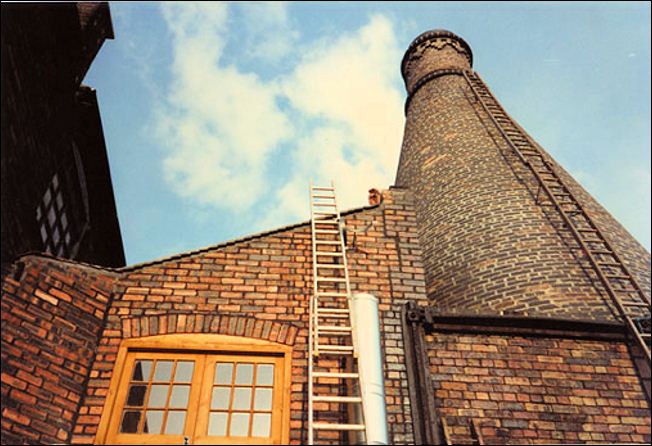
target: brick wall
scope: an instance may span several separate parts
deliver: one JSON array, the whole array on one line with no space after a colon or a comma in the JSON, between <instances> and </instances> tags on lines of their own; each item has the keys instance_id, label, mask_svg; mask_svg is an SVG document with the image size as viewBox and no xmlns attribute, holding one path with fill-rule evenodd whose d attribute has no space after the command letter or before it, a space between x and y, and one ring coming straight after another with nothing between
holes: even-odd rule
<instances>
[{"instance_id":1,"label":"brick wall","mask_svg":"<svg viewBox=\"0 0 652 446\"><path fill-rule=\"evenodd\" d=\"M77 417L79 406L84 395L88 374L93 362L99 336L109 301L114 275L97 269L56 261L41 257L26 257L2 280L2 385L2 444L38 443L43 444L62 443L69 440Z\"/></svg>"},{"instance_id":2,"label":"brick wall","mask_svg":"<svg viewBox=\"0 0 652 446\"><path fill-rule=\"evenodd\" d=\"M121 341L128 338L177 333L206 333L238 335L267 340L293 346L290 439L294 445L306 442L308 301L312 291L312 262L310 227L307 223L283 230L256 236L170 259L122 269L116 282L114 296L98 346L96 359L90 371L87 389L74 430L73 443L92 443L95 439ZM413 439L399 308L409 299L425 303L423 268L416 230L416 223L409 192L396 189L384 192L385 200L382 205L345 215L349 248L349 264L352 290L372 293L379 298L390 438L396 444L412 443Z\"/></svg>"},{"instance_id":3,"label":"brick wall","mask_svg":"<svg viewBox=\"0 0 652 446\"><path fill-rule=\"evenodd\" d=\"M513 313L608 320L614 317L605 302L605 295L590 267L577 256L577 251L569 240L570 232L561 228L550 211L534 202L537 191L532 185L523 163L514 159L512 152L489 119L461 74L450 73L431 78L413 93L414 85L433 69L450 68L463 69L471 66L452 54L463 54L464 47L459 41L457 47L447 42L452 38L436 34L411 47L406 54L404 76L411 94L396 184L411 189L418 198L415 203L424 258L428 295L443 311L475 311L494 314ZM648 295L650 283L650 255L596 202L568 175L559 169L569 186L631 269Z\"/></svg>"},{"instance_id":4,"label":"brick wall","mask_svg":"<svg viewBox=\"0 0 652 446\"><path fill-rule=\"evenodd\" d=\"M469 442L471 438L470 423L475 420L486 444L530 444L598 442L605 443L650 443L650 409L624 342L611 342L565 338L453 333L432 333L426 336L430 371L439 415L445 417L450 427L453 441L457 443Z\"/></svg>"}]
</instances>

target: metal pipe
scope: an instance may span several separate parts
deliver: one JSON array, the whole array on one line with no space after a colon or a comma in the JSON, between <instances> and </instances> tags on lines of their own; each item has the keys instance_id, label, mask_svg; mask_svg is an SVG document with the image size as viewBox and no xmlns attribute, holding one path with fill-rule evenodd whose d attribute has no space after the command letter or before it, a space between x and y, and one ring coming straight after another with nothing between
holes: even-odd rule
<instances>
[{"instance_id":1,"label":"metal pipe","mask_svg":"<svg viewBox=\"0 0 652 446\"><path fill-rule=\"evenodd\" d=\"M364 417L365 428L366 445L389 445L383 371L382 363L378 301L373 295L365 293L357 293L352 296L352 311L355 316L355 324L353 328L356 334L358 358L358 368L360 379L360 395L362 396Z\"/></svg>"}]
</instances>

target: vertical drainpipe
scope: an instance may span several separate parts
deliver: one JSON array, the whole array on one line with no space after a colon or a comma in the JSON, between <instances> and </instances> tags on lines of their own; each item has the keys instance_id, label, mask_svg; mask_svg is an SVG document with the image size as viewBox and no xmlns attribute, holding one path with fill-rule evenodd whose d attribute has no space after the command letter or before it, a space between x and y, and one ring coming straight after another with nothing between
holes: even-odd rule
<instances>
[{"instance_id":1,"label":"vertical drainpipe","mask_svg":"<svg viewBox=\"0 0 652 446\"><path fill-rule=\"evenodd\" d=\"M358 357L358 368L360 379L360 393L362 397L364 416L366 444L371 445L389 445L383 371L381 350L380 329L378 306L378 300L375 296L365 293L357 293L352 296L352 309L355 322L353 329L356 333Z\"/></svg>"}]
</instances>

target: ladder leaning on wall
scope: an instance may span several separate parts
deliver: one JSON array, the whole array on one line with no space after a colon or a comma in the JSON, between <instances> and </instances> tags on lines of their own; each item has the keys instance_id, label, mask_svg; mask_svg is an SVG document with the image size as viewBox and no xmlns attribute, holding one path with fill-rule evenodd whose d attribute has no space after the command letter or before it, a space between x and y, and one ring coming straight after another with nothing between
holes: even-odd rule
<instances>
[{"instance_id":1,"label":"ladder leaning on wall","mask_svg":"<svg viewBox=\"0 0 652 446\"><path fill-rule=\"evenodd\" d=\"M519 158L532 172L538 183L537 204L544 206L551 206L557 211L563 222L565 228L569 230L583 254L593 268L599 281L603 286L618 315L626 325L633 341L640 349L649 365L651 359L650 352L651 335L648 327L644 328L645 320L649 325L651 306L650 299L645 294L632 273L577 198L553 167L554 166L525 132L516 125L486 86L478 74L471 72L463 72L464 76L475 96L493 123Z\"/></svg>"},{"instance_id":2,"label":"ladder leaning on wall","mask_svg":"<svg viewBox=\"0 0 652 446\"><path fill-rule=\"evenodd\" d=\"M334 183L327 187L315 186L310 182L310 197L313 265L313 295L310 302L309 352L308 365L308 444L315 444L319 432L325 432L324 440L337 441L333 436L354 435L364 433L365 427L358 369L353 314L351 310L351 294L342 224L336 200Z\"/></svg>"}]
</instances>

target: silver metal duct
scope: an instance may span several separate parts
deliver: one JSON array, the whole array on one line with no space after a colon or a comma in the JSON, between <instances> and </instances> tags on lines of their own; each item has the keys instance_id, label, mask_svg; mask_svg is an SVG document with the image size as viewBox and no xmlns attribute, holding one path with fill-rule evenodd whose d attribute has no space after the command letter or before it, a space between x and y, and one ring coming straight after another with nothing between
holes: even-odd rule
<instances>
[{"instance_id":1,"label":"silver metal duct","mask_svg":"<svg viewBox=\"0 0 652 446\"><path fill-rule=\"evenodd\" d=\"M360 378L360 392L363 401L364 421L366 428L366 445L389 445L388 438L387 421L381 349L380 330L378 307L378 300L375 296L365 293L357 293L352 296L352 309L354 321L353 329L358 355L358 366Z\"/></svg>"}]
</instances>

